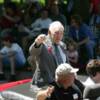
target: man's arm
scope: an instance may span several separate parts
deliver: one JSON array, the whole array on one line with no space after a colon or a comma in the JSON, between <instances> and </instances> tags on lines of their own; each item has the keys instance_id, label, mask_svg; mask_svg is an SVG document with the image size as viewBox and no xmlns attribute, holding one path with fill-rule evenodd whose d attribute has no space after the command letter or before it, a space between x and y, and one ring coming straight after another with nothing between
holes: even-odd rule
<instances>
[{"instance_id":1,"label":"man's arm","mask_svg":"<svg viewBox=\"0 0 100 100\"><path fill-rule=\"evenodd\" d=\"M47 35L42 34L40 35L35 39L34 43L30 46L29 51L30 54L33 54L34 52L34 55L38 53L39 51L39 49L40 51L43 43L44 43L46 36Z\"/></svg>"},{"instance_id":2,"label":"man's arm","mask_svg":"<svg viewBox=\"0 0 100 100\"><path fill-rule=\"evenodd\" d=\"M52 85L50 88L49 86L46 90L42 90L38 92L37 96L37 100L46 100L47 97L50 97L52 92L53 92L54 88Z\"/></svg>"}]
</instances>

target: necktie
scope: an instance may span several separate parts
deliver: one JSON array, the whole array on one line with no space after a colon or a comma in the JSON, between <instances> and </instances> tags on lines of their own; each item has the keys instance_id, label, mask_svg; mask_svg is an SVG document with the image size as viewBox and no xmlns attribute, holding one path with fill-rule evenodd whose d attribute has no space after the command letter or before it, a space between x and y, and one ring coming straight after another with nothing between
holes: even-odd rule
<instances>
[{"instance_id":1,"label":"necktie","mask_svg":"<svg viewBox=\"0 0 100 100\"><path fill-rule=\"evenodd\" d=\"M63 63L63 62L59 49L57 44L54 45L55 49L55 54L58 65L59 64Z\"/></svg>"}]
</instances>

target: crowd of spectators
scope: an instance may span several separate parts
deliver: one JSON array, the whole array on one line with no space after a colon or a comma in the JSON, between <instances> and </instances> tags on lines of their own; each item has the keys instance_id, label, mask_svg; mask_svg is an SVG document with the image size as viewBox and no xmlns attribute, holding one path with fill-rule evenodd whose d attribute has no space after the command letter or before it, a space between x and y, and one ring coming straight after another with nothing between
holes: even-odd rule
<instances>
[{"instance_id":1,"label":"crowd of spectators","mask_svg":"<svg viewBox=\"0 0 100 100\"><path fill-rule=\"evenodd\" d=\"M8 2L3 5L2 13L0 17L0 41L1 39L0 46L0 80L4 80L5 79L4 70L3 70L6 64L10 66L11 71L10 72L10 81L15 81L16 79L16 67L24 66L24 68L27 60L29 64L33 69L33 74L32 83L31 85L33 89L33 91L35 91L33 86L35 85L39 87L47 85L52 82L57 81L55 85L57 88L61 88L65 89L62 91L66 92L66 88L69 92L70 94L70 89L75 89L75 92L77 89L72 86L75 81L76 77L75 75L77 71L76 70L74 74L70 71L79 68L79 71L87 71L88 73L88 67L87 63L93 59L100 60L100 0L67 0L67 4L64 4L63 0L48 0L47 4L46 5L42 5L37 1L33 2L29 2L22 7L18 6L16 3L12 2ZM60 74L65 70L68 76L69 73L69 77L58 79L58 75L60 78ZM67 96L73 100L74 97L78 99L83 98L79 92L78 93L76 97L76 95L71 97L67 95ZM95 76L98 73L93 73L96 74L92 76L92 77L94 81ZM61 81L61 86L59 87L58 81ZM55 96L54 93L52 98L56 98L58 100ZM52 89L50 95L52 94L53 88L49 88ZM92 65L95 66L99 66L100 68L100 64L98 65ZM68 63L68 65L66 64L64 65L63 63ZM45 93L49 91L48 88ZM37 100L41 100L41 95L40 94L40 99ZM42 100L45 100L47 97L44 98ZM61 69L59 69L59 66L61 66ZM57 70L59 70L59 73L57 73ZM80 90L79 85L77 85ZM92 81L93 84L95 82L93 81ZM86 66L87 64L87 68L86 70ZM67 82L71 82L70 84ZM67 84L68 84L68 88L67 88ZM83 91L81 91L82 93L83 95ZM91 75L89 74L91 78ZM76 68L71 68L74 67ZM55 80L54 79L55 76Z\"/></svg>"},{"instance_id":2,"label":"crowd of spectators","mask_svg":"<svg viewBox=\"0 0 100 100\"><path fill-rule=\"evenodd\" d=\"M47 2L46 0L46 5L42 5L37 1L32 2L30 1L23 5L25 6L18 6L17 3L11 2L4 3L2 7L2 13L0 17L0 38L11 37L13 38L13 43L17 43L22 49L26 60L29 55L28 49L31 44L32 43L33 43L36 37L42 33L43 34L47 35L49 26L53 21L60 21L64 27L64 35L63 40L68 48L67 47L68 59L73 66L81 68L85 70L85 66L89 60L95 58L100 59L100 34L99 36L100 28L100 5L99 0L89 0L82 0L84 1L78 0L67 0L67 3L64 4L63 0L62 1L58 0L48 0ZM2 40L2 38L1 40L0 46L1 50L0 52L1 52L3 47Z\"/></svg>"}]
</instances>

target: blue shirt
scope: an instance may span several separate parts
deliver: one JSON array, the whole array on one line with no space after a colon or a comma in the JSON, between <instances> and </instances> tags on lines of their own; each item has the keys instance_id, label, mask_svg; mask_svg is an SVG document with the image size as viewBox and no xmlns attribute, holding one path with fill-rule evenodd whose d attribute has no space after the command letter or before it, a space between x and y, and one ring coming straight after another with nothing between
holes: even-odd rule
<instances>
[{"instance_id":1,"label":"blue shirt","mask_svg":"<svg viewBox=\"0 0 100 100\"><path fill-rule=\"evenodd\" d=\"M96 24L100 24L100 16L98 15L97 14L96 23Z\"/></svg>"},{"instance_id":2,"label":"blue shirt","mask_svg":"<svg viewBox=\"0 0 100 100\"><path fill-rule=\"evenodd\" d=\"M69 37L71 37L72 39L77 42L83 41L84 39L89 38L90 40L94 40L95 38L94 34L92 33L92 31L90 30L89 26L85 24L82 24L80 25L79 29L76 29L75 27L72 26L69 28ZM77 36L77 33L78 33L78 36ZM77 38L78 37L78 38Z\"/></svg>"}]
</instances>

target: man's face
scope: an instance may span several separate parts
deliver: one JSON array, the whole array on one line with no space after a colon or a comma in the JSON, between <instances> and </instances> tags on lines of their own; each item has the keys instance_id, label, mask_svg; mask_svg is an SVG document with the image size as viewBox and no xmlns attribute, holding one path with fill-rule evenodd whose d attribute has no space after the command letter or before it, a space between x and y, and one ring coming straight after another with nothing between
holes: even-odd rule
<instances>
[{"instance_id":1,"label":"man's face","mask_svg":"<svg viewBox=\"0 0 100 100\"><path fill-rule=\"evenodd\" d=\"M65 76L66 75L62 76L61 75L61 80L60 77L58 82L63 85L64 88L68 88L70 85L71 87L74 82L75 78L75 74L74 73L70 73L68 74Z\"/></svg>"},{"instance_id":2,"label":"man's face","mask_svg":"<svg viewBox=\"0 0 100 100\"><path fill-rule=\"evenodd\" d=\"M73 19L71 19L71 26L76 27L77 27L77 24L75 20Z\"/></svg>"},{"instance_id":3,"label":"man's face","mask_svg":"<svg viewBox=\"0 0 100 100\"><path fill-rule=\"evenodd\" d=\"M54 43L59 44L60 40L61 41L63 37L63 32L59 31L57 31L55 32L50 34L52 39Z\"/></svg>"},{"instance_id":4,"label":"man's face","mask_svg":"<svg viewBox=\"0 0 100 100\"><path fill-rule=\"evenodd\" d=\"M42 10L41 17L43 19L49 18L48 17L48 11L44 10L43 12Z\"/></svg>"},{"instance_id":5,"label":"man's face","mask_svg":"<svg viewBox=\"0 0 100 100\"><path fill-rule=\"evenodd\" d=\"M4 46L10 47L9 46L10 44L9 39L8 41L4 41L2 42Z\"/></svg>"}]
</instances>

